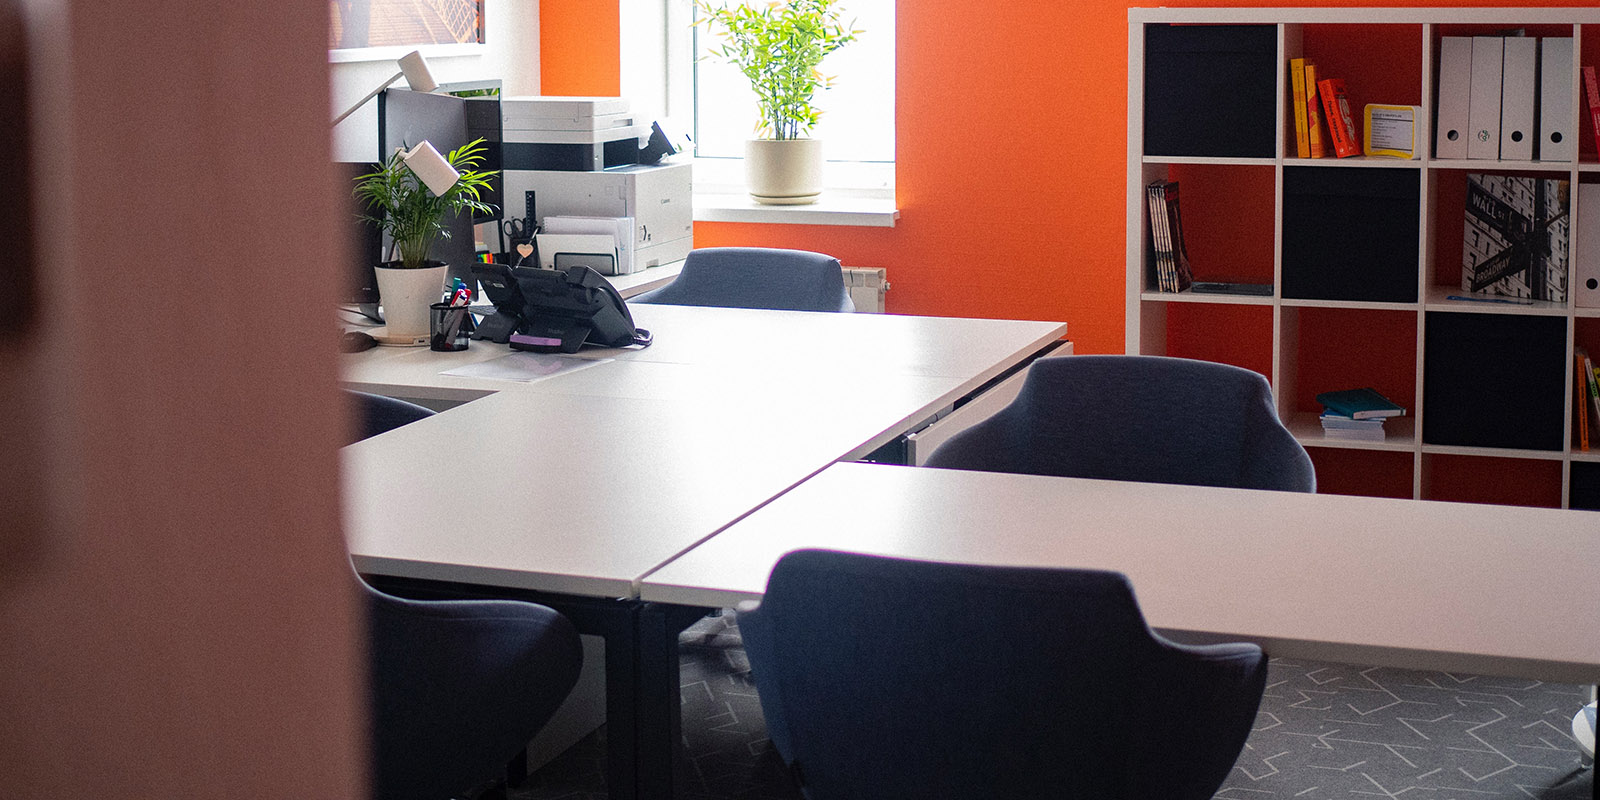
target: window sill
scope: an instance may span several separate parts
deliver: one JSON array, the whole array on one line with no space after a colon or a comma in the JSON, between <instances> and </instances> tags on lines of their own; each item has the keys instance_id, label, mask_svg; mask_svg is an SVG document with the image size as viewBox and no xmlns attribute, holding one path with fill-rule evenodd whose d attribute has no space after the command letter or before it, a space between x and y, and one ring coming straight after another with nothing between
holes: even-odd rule
<instances>
[{"instance_id":1,"label":"window sill","mask_svg":"<svg viewBox=\"0 0 1600 800\"><path fill-rule=\"evenodd\" d=\"M845 189L830 189L824 191L816 203L804 205L769 205L757 203L747 195L730 192L696 193L693 199L693 219L697 222L718 222L821 225L872 227L893 227L900 214L892 198Z\"/></svg>"}]
</instances>

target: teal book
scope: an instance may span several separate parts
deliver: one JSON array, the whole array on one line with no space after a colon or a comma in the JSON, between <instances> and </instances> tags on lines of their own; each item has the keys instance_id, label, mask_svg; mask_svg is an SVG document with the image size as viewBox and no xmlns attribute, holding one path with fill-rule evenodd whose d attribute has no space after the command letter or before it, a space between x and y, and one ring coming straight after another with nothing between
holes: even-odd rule
<instances>
[{"instance_id":1,"label":"teal book","mask_svg":"<svg viewBox=\"0 0 1600 800\"><path fill-rule=\"evenodd\" d=\"M1354 419L1370 419L1403 416L1406 412L1404 408L1394 403L1373 388L1362 388L1320 393L1314 398L1331 412Z\"/></svg>"}]
</instances>

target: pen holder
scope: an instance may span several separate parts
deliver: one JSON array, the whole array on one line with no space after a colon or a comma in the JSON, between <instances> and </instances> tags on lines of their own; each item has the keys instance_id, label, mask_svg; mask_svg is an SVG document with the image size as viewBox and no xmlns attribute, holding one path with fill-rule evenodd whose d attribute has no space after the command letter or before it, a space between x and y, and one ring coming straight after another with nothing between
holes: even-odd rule
<instances>
[{"instance_id":1,"label":"pen holder","mask_svg":"<svg viewBox=\"0 0 1600 800\"><path fill-rule=\"evenodd\" d=\"M472 327L469 309L465 305L453 306L447 303L435 303L430 306L430 350L448 352L466 350L469 345Z\"/></svg>"}]
</instances>

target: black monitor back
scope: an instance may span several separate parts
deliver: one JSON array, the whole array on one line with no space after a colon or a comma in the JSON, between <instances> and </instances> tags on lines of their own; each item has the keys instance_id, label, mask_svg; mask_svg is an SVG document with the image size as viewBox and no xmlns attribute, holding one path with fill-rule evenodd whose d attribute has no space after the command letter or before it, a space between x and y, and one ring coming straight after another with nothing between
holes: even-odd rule
<instances>
[{"instance_id":1,"label":"black monitor back","mask_svg":"<svg viewBox=\"0 0 1600 800\"><path fill-rule=\"evenodd\" d=\"M398 147L411 148L426 139L442 156L470 142L466 99L449 95L413 92L407 90L389 89L379 95L379 156L385 159ZM438 236L429 252L429 258L449 264L447 278L459 278L469 286L475 286L471 270L476 260L474 222L470 213L464 213L446 221L447 236ZM488 165L480 165L480 169L490 169Z\"/></svg>"},{"instance_id":2,"label":"black monitor back","mask_svg":"<svg viewBox=\"0 0 1600 800\"><path fill-rule=\"evenodd\" d=\"M353 193L355 180L359 177L376 171L380 165L370 162L336 162L334 166L338 177L342 211L341 228L346 238L347 262L340 271L342 281L341 302L360 305L371 305L374 311L379 300L374 266L384 260L384 239L380 226L366 218L372 213Z\"/></svg>"}]
</instances>

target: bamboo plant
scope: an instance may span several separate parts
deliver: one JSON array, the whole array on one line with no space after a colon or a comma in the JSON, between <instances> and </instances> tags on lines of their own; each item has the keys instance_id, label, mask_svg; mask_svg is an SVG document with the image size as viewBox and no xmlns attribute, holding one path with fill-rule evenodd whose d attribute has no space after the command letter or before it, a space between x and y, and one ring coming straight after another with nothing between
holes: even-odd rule
<instances>
[{"instance_id":1,"label":"bamboo plant","mask_svg":"<svg viewBox=\"0 0 1600 800\"><path fill-rule=\"evenodd\" d=\"M702 15L697 23L720 35L723 43L711 49L711 55L736 67L748 80L757 97L759 119L756 129L761 137L782 140L801 138L809 134L820 118L820 112L811 104L817 89L831 87L832 80L817 69L826 56L854 39L861 32L842 22L839 0L782 0L759 5L748 4L712 5L706 0L695 0Z\"/></svg>"}]
</instances>

